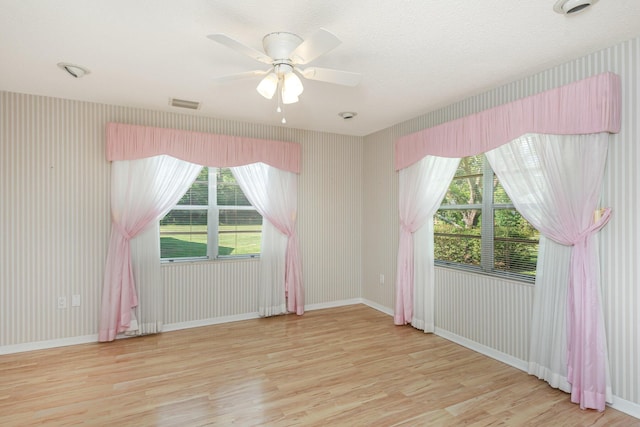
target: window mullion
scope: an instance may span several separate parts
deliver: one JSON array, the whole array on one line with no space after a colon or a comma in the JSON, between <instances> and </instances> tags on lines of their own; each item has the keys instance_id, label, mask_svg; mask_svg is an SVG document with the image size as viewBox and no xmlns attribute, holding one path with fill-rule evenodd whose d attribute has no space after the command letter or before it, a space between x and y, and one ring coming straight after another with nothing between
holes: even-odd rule
<instances>
[{"instance_id":1,"label":"window mullion","mask_svg":"<svg viewBox=\"0 0 640 427\"><path fill-rule=\"evenodd\" d=\"M483 271L489 272L493 270L494 262L494 223L493 218L494 214L493 209L493 171L486 157L487 156L483 156L483 194L481 232L481 267Z\"/></svg>"},{"instance_id":2,"label":"window mullion","mask_svg":"<svg viewBox=\"0 0 640 427\"><path fill-rule=\"evenodd\" d=\"M218 236L219 212L217 204L217 168L209 167L208 176L208 212L207 221L208 225L207 230L207 255L209 259L214 259L218 258Z\"/></svg>"}]
</instances>

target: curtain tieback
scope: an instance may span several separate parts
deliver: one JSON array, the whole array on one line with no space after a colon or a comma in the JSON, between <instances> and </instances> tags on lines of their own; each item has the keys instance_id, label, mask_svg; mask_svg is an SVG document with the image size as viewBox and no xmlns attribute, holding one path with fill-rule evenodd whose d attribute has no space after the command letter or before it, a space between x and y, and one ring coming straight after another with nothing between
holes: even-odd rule
<instances>
[{"instance_id":1,"label":"curtain tieback","mask_svg":"<svg viewBox=\"0 0 640 427\"><path fill-rule=\"evenodd\" d=\"M413 234L413 232L410 227L405 224L401 219L400 222L400 227L401 231L407 234Z\"/></svg>"},{"instance_id":2,"label":"curtain tieback","mask_svg":"<svg viewBox=\"0 0 640 427\"><path fill-rule=\"evenodd\" d=\"M572 243L574 245L581 243L585 244L589 236L593 235L605 226L608 222L610 218L611 214L611 209L609 208L604 209L601 217L588 228L581 233Z\"/></svg>"},{"instance_id":3,"label":"curtain tieback","mask_svg":"<svg viewBox=\"0 0 640 427\"><path fill-rule=\"evenodd\" d=\"M112 223L115 228L127 241L131 240L132 236L130 236L128 232L117 222L116 221L112 221Z\"/></svg>"}]
</instances>

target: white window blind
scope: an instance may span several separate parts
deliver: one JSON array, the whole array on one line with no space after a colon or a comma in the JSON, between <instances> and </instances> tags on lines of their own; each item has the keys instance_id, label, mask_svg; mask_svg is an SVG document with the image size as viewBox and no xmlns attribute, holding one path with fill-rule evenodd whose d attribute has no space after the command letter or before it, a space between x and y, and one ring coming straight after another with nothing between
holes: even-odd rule
<instances>
[{"instance_id":1,"label":"white window blind","mask_svg":"<svg viewBox=\"0 0 640 427\"><path fill-rule=\"evenodd\" d=\"M160 234L161 258L165 260L192 259L212 259L228 257L257 256L260 252L262 225L262 218L248 201L228 168L209 168L205 167L175 208L160 221Z\"/></svg>"},{"instance_id":2,"label":"white window blind","mask_svg":"<svg viewBox=\"0 0 640 427\"><path fill-rule=\"evenodd\" d=\"M488 163L484 155L478 155L461 159L459 166L441 206L434 217L434 230L435 258L438 264L496 274L503 274L531 281L535 278L539 233L517 212Z\"/></svg>"}]
</instances>

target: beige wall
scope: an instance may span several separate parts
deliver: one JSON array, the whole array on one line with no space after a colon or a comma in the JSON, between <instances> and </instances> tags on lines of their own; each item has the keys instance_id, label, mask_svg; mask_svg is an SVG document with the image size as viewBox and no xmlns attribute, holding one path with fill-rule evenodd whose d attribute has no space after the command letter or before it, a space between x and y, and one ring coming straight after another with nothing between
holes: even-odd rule
<instances>
[{"instance_id":1,"label":"beige wall","mask_svg":"<svg viewBox=\"0 0 640 427\"><path fill-rule=\"evenodd\" d=\"M110 228L110 165L105 159L104 127L108 121L298 142L302 145L302 172L299 178L299 207L298 228L303 260L303 272L307 306L315 307L361 298L361 282L362 152L363 138L219 120L192 115L167 113L5 92L0 92L0 260L0 350L28 348L30 344L51 341L51 345L86 341L96 334L105 258ZM258 270L254 260L176 264L163 267L163 277L166 289L165 321L170 324L197 324L212 320L242 318L258 311L255 287ZM81 294L81 306L57 309L57 296L65 296L70 306L72 294Z\"/></svg>"}]
</instances>

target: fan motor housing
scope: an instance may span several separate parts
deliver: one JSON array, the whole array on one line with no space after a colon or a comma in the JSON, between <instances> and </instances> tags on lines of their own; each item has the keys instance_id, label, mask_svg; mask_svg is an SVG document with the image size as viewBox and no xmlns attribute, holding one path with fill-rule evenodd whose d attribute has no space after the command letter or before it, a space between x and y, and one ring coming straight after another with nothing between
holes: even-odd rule
<instances>
[{"instance_id":1,"label":"fan motor housing","mask_svg":"<svg viewBox=\"0 0 640 427\"><path fill-rule=\"evenodd\" d=\"M262 41L264 50L266 54L275 60L285 60L289 59L291 53L303 42L302 38L295 34L286 32L276 32L265 35Z\"/></svg>"}]
</instances>

